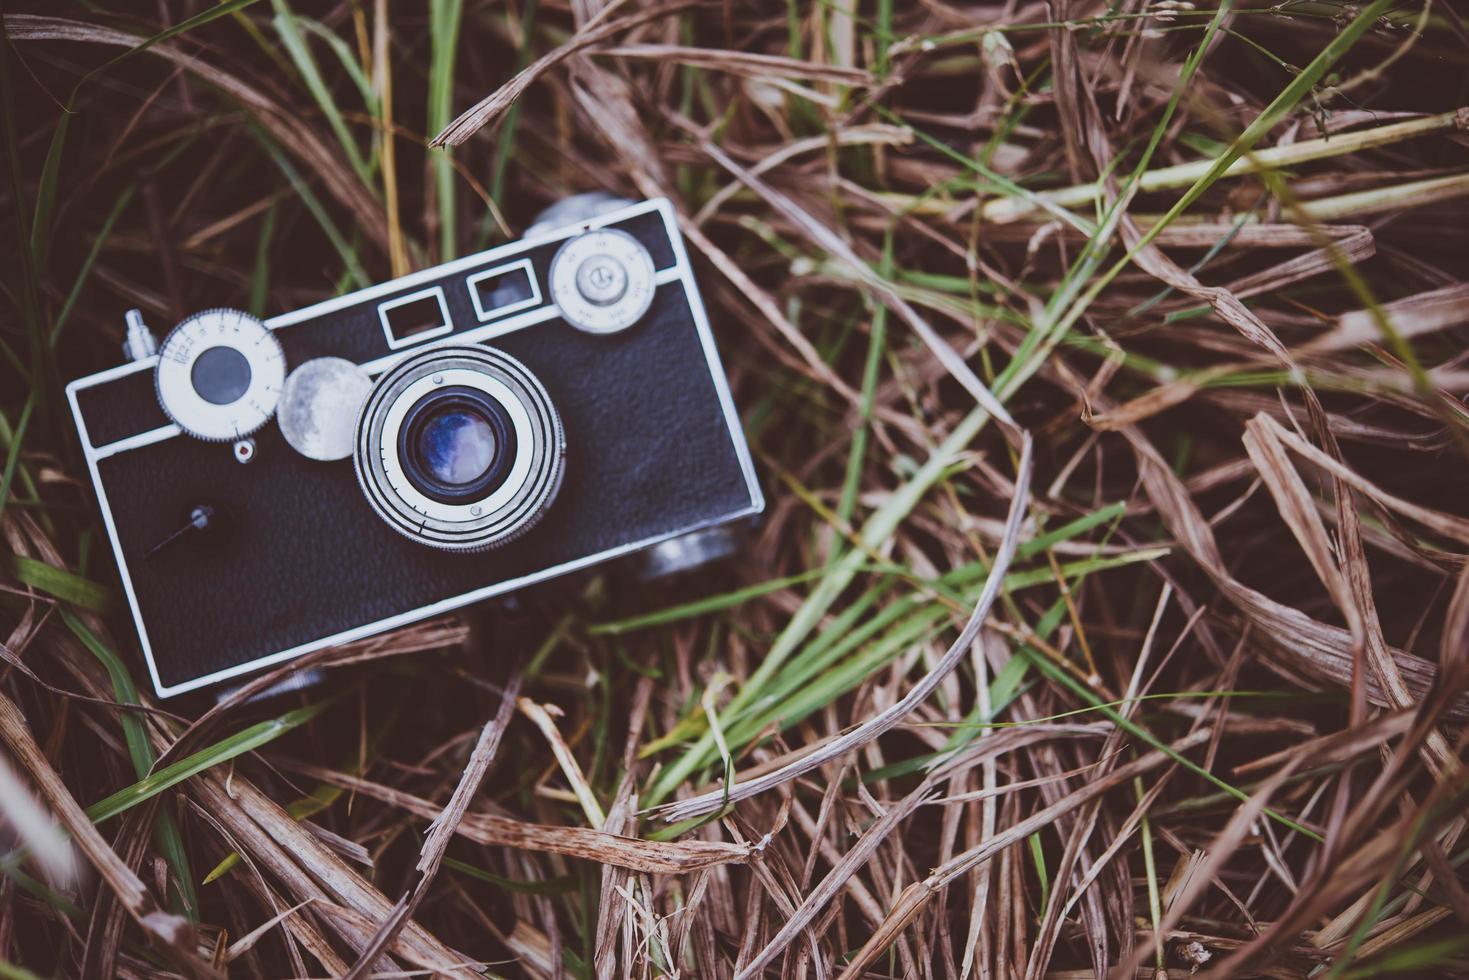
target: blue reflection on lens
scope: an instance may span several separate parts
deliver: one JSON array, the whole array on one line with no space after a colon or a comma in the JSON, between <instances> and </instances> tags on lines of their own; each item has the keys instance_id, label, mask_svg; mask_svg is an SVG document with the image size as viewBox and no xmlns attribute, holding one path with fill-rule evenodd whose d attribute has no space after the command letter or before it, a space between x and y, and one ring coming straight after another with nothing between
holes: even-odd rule
<instances>
[{"instance_id":1,"label":"blue reflection on lens","mask_svg":"<svg viewBox=\"0 0 1469 980\"><path fill-rule=\"evenodd\" d=\"M450 410L428 420L421 430L418 438L420 459L434 478L444 484L456 486L470 483L482 476L493 464L497 447L493 430L485 419L478 415L456 410Z\"/></svg>"}]
</instances>

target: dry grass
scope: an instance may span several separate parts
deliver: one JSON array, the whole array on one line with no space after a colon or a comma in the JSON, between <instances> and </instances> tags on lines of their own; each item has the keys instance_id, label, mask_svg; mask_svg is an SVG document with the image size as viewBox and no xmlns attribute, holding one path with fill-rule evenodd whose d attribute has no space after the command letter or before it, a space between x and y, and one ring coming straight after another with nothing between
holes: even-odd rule
<instances>
[{"instance_id":1,"label":"dry grass","mask_svg":"<svg viewBox=\"0 0 1469 980\"><path fill-rule=\"evenodd\" d=\"M1186 975L1350 978L1469 975L1465 743L1469 709L1469 169L1469 29L1444 0L1194 3L1081 0L830 4L543 0L523 4L160 0L124 15L79 3L6 4L3 52L5 267L0 343L0 653L1 977L422 975L1011 978ZM126 307L162 323L211 304L277 312L506 239L549 201L591 187L676 201L772 505L740 559L652 591L611 570L506 612L438 622L310 658L330 681L281 700L246 703L293 664L217 706L203 695L157 705L133 685L142 672L60 396L60 381L115 363Z\"/></svg>"}]
</instances>

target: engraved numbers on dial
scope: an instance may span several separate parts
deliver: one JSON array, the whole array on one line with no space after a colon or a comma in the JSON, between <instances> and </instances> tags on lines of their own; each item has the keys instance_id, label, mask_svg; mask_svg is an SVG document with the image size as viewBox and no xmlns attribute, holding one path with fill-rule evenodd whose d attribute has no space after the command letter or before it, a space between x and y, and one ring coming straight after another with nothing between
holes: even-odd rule
<instances>
[{"instance_id":1,"label":"engraved numbers on dial","mask_svg":"<svg viewBox=\"0 0 1469 980\"><path fill-rule=\"evenodd\" d=\"M188 434L207 441L233 441L248 435L263 426L275 412L285 378L285 355L275 335L256 318L233 309L211 309L196 314L181 322L161 343L156 374L158 399L168 417Z\"/></svg>"},{"instance_id":2,"label":"engraved numbers on dial","mask_svg":"<svg viewBox=\"0 0 1469 980\"><path fill-rule=\"evenodd\" d=\"M601 334L613 333L634 326L648 310L653 300L656 284L653 260L645 247L633 236L617 229L599 229L576 236L565 243L553 259L549 277L552 297L568 324L587 332Z\"/></svg>"}]
</instances>

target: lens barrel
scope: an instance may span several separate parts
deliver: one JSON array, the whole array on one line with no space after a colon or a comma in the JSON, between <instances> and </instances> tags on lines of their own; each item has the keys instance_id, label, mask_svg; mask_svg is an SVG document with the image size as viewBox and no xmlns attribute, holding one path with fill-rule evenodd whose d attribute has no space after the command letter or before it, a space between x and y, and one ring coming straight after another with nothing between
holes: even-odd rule
<instances>
[{"instance_id":1,"label":"lens barrel","mask_svg":"<svg viewBox=\"0 0 1469 980\"><path fill-rule=\"evenodd\" d=\"M505 544L529 530L543 515L559 489L564 471L564 436L560 420L543 386L523 364L498 350L478 346L432 347L405 359L378 379L365 401L355 429L354 467L367 502L390 527L418 542L443 550L473 552Z\"/></svg>"}]
</instances>

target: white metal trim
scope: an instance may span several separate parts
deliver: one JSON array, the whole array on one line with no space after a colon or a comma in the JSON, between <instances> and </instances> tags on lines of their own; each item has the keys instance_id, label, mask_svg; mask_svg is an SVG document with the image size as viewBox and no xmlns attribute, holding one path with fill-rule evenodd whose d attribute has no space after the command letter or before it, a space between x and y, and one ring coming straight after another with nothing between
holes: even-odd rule
<instances>
[{"instance_id":1,"label":"white metal trim","mask_svg":"<svg viewBox=\"0 0 1469 980\"><path fill-rule=\"evenodd\" d=\"M137 630L141 649L155 690L161 698L169 696L159 676L129 571L123 555L111 507L101 480L97 463L105 455L93 450L80 409L77 394L85 386L82 381L92 381L105 375L107 379L131 373L112 369L86 379L79 379L67 385L66 393L81 440L87 465L104 519L104 524L124 588L125 595ZM180 430L172 425L163 428L172 428L176 436ZM147 361L157 362L156 354ZM143 434L152 435L163 430Z\"/></svg>"},{"instance_id":2,"label":"white metal trim","mask_svg":"<svg viewBox=\"0 0 1469 980\"><path fill-rule=\"evenodd\" d=\"M682 272L683 282L696 328L699 334L716 391L723 408L732 443L743 470L755 513L763 512L765 501L728 383L728 379L717 351L704 305L693 276L692 269L673 207L667 198L658 198L654 202L664 220L665 226L675 257L675 264Z\"/></svg>"},{"instance_id":3,"label":"white metal trim","mask_svg":"<svg viewBox=\"0 0 1469 980\"><path fill-rule=\"evenodd\" d=\"M376 285L328 299L266 320L265 324L273 329L291 325L351 306L395 293L404 288L436 280L445 276L471 269L502 257L517 257L532 248L564 239L588 229L627 220L658 209L659 200L645 202L598 217L582 224L562 227L536 237L518 240Z\"/></svg>"},{"instance_id":4,"label":"white metal trim","mask_svg":"<svg viewBox=\"0 0 1469 980\"><path fill-rule=\"evenodd\" d=\"M348 630L169 687L162 686L153 672L155 688L162 699L271 666L326 647L339 645L385 632L455 610L474 603L637 552L685 534L725 524L760 513L764 506L753 506L714 521L701 522L692 526L625 545L513 579L503 581L426 606ZM150 673L154 670L150 651L148 653Z\"/></svg>"},{"instance_id":5,"label":"white metal trim","mask_svg":"<svg viewBox=\"0 0 1469 980\"><path fill-rule=\"evenodd\" d=\"M558 318L555 306L545 306L521 315L463 331L448 338L443 342L458 344L477 344ZM87 442L84 447L103 456L144 446L183 434L178 425L170 424L94 448ZM140 370L135 364L151 365L157 358L150 358L145 362L134 362L74 381L70 384L83 388ZM389 369L414 351L404 351L387 355L358 365L367 374L374 377ZM678 269L671 267L657 273L656 282L659 286L681 279Z\"/></svg>"},{"instance_id":6,"label":"white metal trim","mask_svg":"<svg viewBox=\"0 0 1469 980\"><path fill-rule=\"evenodd\" d=\"M417 345L452 332L454 325L448 309L447 301L441 285L437 285L380 303L377 308L379 319L389 348L394 350ZM388 315L390 311L416 302L428 297L436 297L442 325L399 337L394 334Z\"/></svg>"},{"instance_id":7,"label":"white metal trim","mask_svg":"<svg viewBox=\"0 0 1469 980\"><path fill-rule=\"evenodd\" d=\"M170 423L165 426L116 441L95 450L95 454L99 459L123 452L153 444L183 434L183 430L176 424Z\"/></svg>"}]
</instances>

